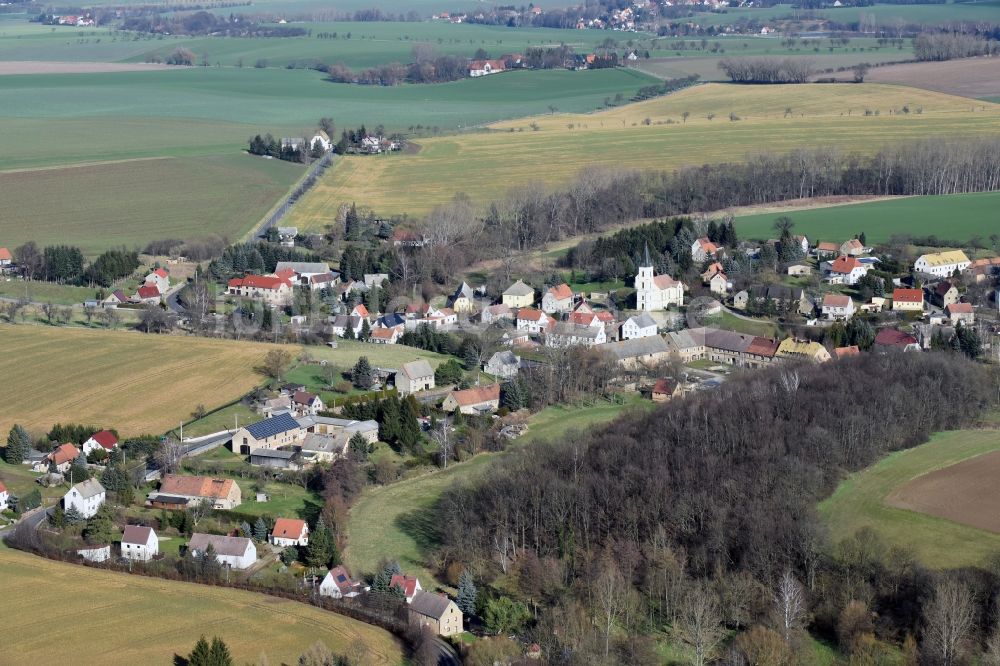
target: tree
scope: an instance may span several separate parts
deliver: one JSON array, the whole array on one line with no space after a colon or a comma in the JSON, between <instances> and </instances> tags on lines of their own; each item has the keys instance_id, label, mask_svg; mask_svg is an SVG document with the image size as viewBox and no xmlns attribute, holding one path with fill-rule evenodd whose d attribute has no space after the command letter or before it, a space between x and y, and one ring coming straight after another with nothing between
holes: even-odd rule
<instances>
[{"instance_id":1,"label":"tree","mask_svg":"<svg viewBox=\"0 0 1000 666\"><path fill-rule=\"evenodd\" d=\"M464 570L461 575L459 580L456 604L466 617L476 615L477 590L472 577L468 570Z\"/></svg>"},{"instance_id":2,"label":"tree","mask_svg":"<svg viewBox=\"0 0 1000 666\"><path fill-rule=\"evenodd\" d=\"M272 379L280 381L288 370L291 364L292 358L290 353L282 349L275 349L268 352L265 356L260 371L266 376Z\"/></svg>"},{"instance_id":3,"label":"tree","mask_svg":"<svg viewBox=\"0 0 1000 666\"><path fill-rule=\"evenodd\" d=\"M779 581L774 597L774 603L778 627L786 643L790 643L794 632L801 628L805 622L807 609L804 589L790 571L786 571Z\"/></svg>"},{"instance_id":4,"label":"tree","mask_svg":"<svg viewBox=\"0 0 1000 666\"><path fill-rule=\"evenodd\" d=\"M606 559L603 563L600 572L594 582L593 590L605 640L604 645L604 655L606 659L610 649L610 639L615 623L625 610L627 602L627 582L616 564L611 559Z\"/></svg>"},{"instance_id":5,"label":"tree","mask_svg":"<svg viewBox=\"0 0 1000 666\"><path fill-rule=\"evenodd\" d=\"M82 453L74 460L70 467L70 478L73 484L85 481L90 478L86 458Z\"/></svg>"},{"instance_id":6,"label":"tree","mask_svg":"<svg viewBox=\"0 0 1000 666\"><path fill-rule=\"evenodd\" d=\"M452 358L447 361L439 365L435 371L435 384L440 385L457 384L462 378L464 372L461 363L456 359Z\"/></svg>"},{"instance_id":7,"label":"tree","mask_svg":"<svg viewBox=\"0 0 1000 666\"><path fill-rule=\"evenodd\" d=\"M117 535L117 529L114 523L114 517L112 508L106 503L100 507L95 515L88 520L83 535L87 543L94 545L106 545L111 543Z\"/></svg>"},{"instance_id":8,"label":"tree","mask_svg":"<svg viewBox=\"0 0 1000 666\"><path fill-rule=\"evenodd\" d=\"M22 426L15 424L9 432L5 449L4 450L4 461L12 465L20 465L27 455L31 447L31 442L30 437L27 432Z\"/></svg>"},{"instance_id":9,"label":"tree","mask_svg":"<svg viewBox=\"0 0 1000 666\"><path fill-rule=\"evenodd\" d=\"M962 645L974 629L977 613L973 592L966 584L946 577L935 584L933 599L924 607L924 618L925 628L924 641L927 652L935 657L938 663L949 666L959 661Z\"/></svg>"},{"instance_id":10,"label":"tree","mask_svg":"<svg viewBox=\"0 0 1000 666\"><path fill-rule=\"evenodd\" d=\"M726 632L721 623L718 596L707 584L697 584L685 595L678 624L678 631L681 638L692 649L692 665L703 666L713 660L718 646L726 636Z\"/></svg>"},{"instance_id":11,"label":"tree","mask_svg":"<svg viewBox=\"0 0 1000 666\"><path fill-rule=\"evenodd\" d=\"M84 522L84 518L83 517L75 506L72 506L64 512L63 519L63 523L67 526L72 526L80 524Z\"/></svg>"},{"instance_id":12,"label":"tree","mask_svg":"<svg viewBox=\"0 0 1000 666\"><path fill-rule=\"evenodd\" d=\"M364 462L368 460L370 445L367 439L360 433L355 433L350 439L348 443L348 452L351 458L358 462Z\"/></svg>"},{"instance_id":13,"label":"tree","mask_svg":"<svg viewBox=\"0 0 1000 666\"><path fill-rule=\"evenodd\" d=\"M312 567L319 569L328 567L333 555L334 543L331 534L324 521L322 515L317 522L316 526L310 537L307 555L307 564Z\"/></svg>"},{"instance_id":14,"label":"tree","mask_svg":"<svg viewBox=\"0 0 1000 666\"><path fill-rule=\"evenodd\" d=\"M867 63L858 63L853 67L854 83L863 83L866 76L871 66Z\"/></svg>"},{"instance_id":15,"label":"tree","mask_svg":"<svg viewBox=\"0 0 1000 666\"><path fill-rule=\"evenodd\" d=\"M184 452L184 448L182 444L176 440L168 438L157 448L153 455L154 461L163 474L168 474L173 473L179 469Z\"/></svg>"},{"instance_id":16,"label":"tree","mask_svg":"<svg viewBox=\"0 0 1000 666\"><path fill-rule=\"evenodd\" d=\"M211 659L211 647L203 634L196 643L192 651L187 658L187 662L188 666L213 666Z\"/></svg>"},{"instance_id":17,"label":"tree","mask_svg":"<svg viewBox=\"0 0 1000 666\"><path fill-rule=\"evenodd\" d=\"M253 539L262 543L267 541L268 531L267 525L262 517L259 516L253 527Z\"/></svg>"},{"instance_id":18,"label":"tree","mask_svg":"<svg viewBox=\"0 0 1000 666\"><path fill-rule=\"evenodd\" d=\"M375 381L373 369L367 356L360 356L351 371L351 378L352 382L356 388L364 390L370 389Z\"/></svg>"},{"instance_id":19,"label":"tree","mask_svg":"<svg viewBox=\"0 0 1000 666\"><path fill-rule=\"evenodd\" d=\"M483 615L486 631L495 635L506 634L519 630L530 618L530 612L526 605L518 601L514 601L504 595L498 598L489 600L486 604Z\"/></svg>"},{"instance_id":20,"label":"tree","mask_svg":"<svg viewBox=\"0 0 1000 666\"><path fill-rule=\"evenodd\" d=\"M210 649L210 657L212 666L233 666L233 660L227 645L218 637L214 637Z\"/></svg>"}]
</instances>

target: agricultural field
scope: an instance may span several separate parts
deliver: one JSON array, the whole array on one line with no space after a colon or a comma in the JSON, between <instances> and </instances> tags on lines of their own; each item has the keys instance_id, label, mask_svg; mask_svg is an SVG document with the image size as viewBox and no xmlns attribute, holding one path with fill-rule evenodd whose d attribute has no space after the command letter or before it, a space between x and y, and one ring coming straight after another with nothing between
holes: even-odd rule
<instances>
[{"instance_id":1,"label":"agricultural field","mask_svg":"<svg viewBox=\"0 0 1000 666\"><path fill-rule=\"evenodd\" d=\"M98 290L87 287L64 285L48 282L15 280L0 280L0 299L25 299L32 302L41 303L52 303L58 305L81 305L85 300L93 299L98 295Z\"/></svg>"},{"instance_id":2,"label":"agricultural field","mask_svg":"<svg viewBox=\"0 0 1000 666\"><path fill-rule=\"evenodd\" d=\"M0 220L0 236L10 248L33 239L39 245L67 243L79 246L86 255L95 255L112 246L141 249L151 240L171 238L189 239L213 233L234 240L247 233L303 173L300 166L277 160L266 160L235 154L223 157L149 159L83 166L0 172L0 190L4 191L7 212Z\"/></svg>"},{"instance_id":3,"label":"agricultural field","mask_svg":"<svg viewBox=\"0 0 1000 666\"><path fill-rule=\"evenodd\" d=\"M795 224L795 231L808 237L812 243L822 240L844 240L863 231L868 242L886 242L893 235L903 233L914 236L937 235L941 240L966 241L974 237L986 239L993 234L1000 234L1000 192L939 196L907 197L880 201L785 212L781 211L736 217L736 230L742 238L766 239L774 236L773 225L776 218L787 215ZM941 220L948 220L948 224L942 228Z\"/></svg>"},{"instance_id":4,"label":"agricultural field","mask_svg":"<svg viewBox=\"0 0 1000 666\"><path fill-rule=\"evenodd\" d=\"M117 428L122 435L157 434L186 419L200 403L209 409L237 398L263 381L254 370L272 345L172 336L144 335L130 332L100 331L27 325L0 325L0 374L6 378L0 386L0 402L5 406L0 415L0 431L6 433L16 421L35 433L47 431L55 422L88 424Z\"/></svg>"},{"instance_id":5,"label":"agricultural field","mask_svg":"<svg viewBox=\"0 0 1000 666\"><path fill-rule=\"evenodd\" d=\"M927 566L949 568L977 565L1000 550L1000 534L931 515L930 510L940 514L957 506L958 498L964 498L966 521L973 512L988 511L996 507L995 484L979 487L989 490L972 499L962 488L976 482L976 473L968 474L969 470L976 470L982 461L996 462L996 456L976 458L1000 450L1000 441L993 430L965 430L935 434L928 443L909 450L894 453L867 469L852 475L839 486L831 497L821 503L819 509L830 530L833 543L850 536L863 527L870 527L889 545L910 548L919 560ZM914 495L914 490L922 488L930 494L941 474L954 474L963 473L961 485L950 485L946 493L937 492L937 497ZM966 463L956 471L947 468L975 458L977 463ZM915 506L919 500L921 512L899 506ZM952 511L948 511L949 518L959 517Z\"/></svg>"},{"instance_id":6,"label":"agricultural field","mask_svg":"<svg viewBox=\"0 0 1000 666\"><path fill-rule=\"evenodd\" d=\"M1000 96L1000 78L997 73L1000 62L995 58L970 58L939 62L908 63L872 69L865 79L871 82L878 82L899 84L973 98L989 99Z\"/></svg>"},{"instance_id":7,"label":"agricultural field","mask_svg":"<svg viewBox=\"0 0 1000 666\"><path fill-rule=\"evenodd\" d=\"M426 554L436 543L433 506L452 484L473 481L487 470L502 454L482 453L467 461L386 486L368 488L351 509L348 527L349 546L344 553L345 562L356 575L376 570L380 560L390 558L398 560L404 572L430 581L436 578L427 567ZM568 431L610 422L630 407L649 409L653 403L628 400L622 404L604 403L583 407L549 407L529 418L529 431L514 445L521 446L566 435Z\"/></svg>"},{"instance_id":8,"label":"agricultural field","mask_svg":"<svg viewBox=\"0 0 1000 666\"><path fill-rule=\"evenodd\" d=\"M664 97L588 115L562 113L494 124L491 132L421 139L419 152L380 159L346 158L299 203L288 222L302 228L317 228L328 222L329 212L344 201L373 206L379 214L421 214L463 192L481 205L501 197L505 191L532 183L553 187L565 183L583 168L597 165L617 168L672 169L686 165L735 160L762 150L777 152L831 144L845 150L872 151L887 143L938 135L994 135L1000 127L1000 105L904 87L872 84L812 84L792 86L739 86L731 84L705 84Z\"/></svg>"},{"instance_id":9,"label":"agricultural field","mask_svg":"<svg viewBox=\"0 0 1000 666\"><path fill-rule=\"evenodd\" d=\"M986 0L977 2L953 2L937 4L910 5L876 4L869 6L832 8L820 11L798 10L789 5L777 5L766 8L730 8L723 12L701 13L693 15L692 20L703 26L718 26L733 25L743 20L757 20L767 23L785 19L799 21L807 28L822 29L822 18L844 23L858 22L862 14L873 16L877 27L893 31L898 23L928 25L983 21L996 22L1000 17L1000 3L995 0Z\"/></svg>"},{"instance_id":10,"label":"agricultural field","mask_svg":"<svg viewBox=\"0 0 1000 666\"><path fill-rule=\"evenodd\" d=\"M173 654L187 655L199 635L220 636L230 648L235 663L295 663L298 656L319 640L334 652L364 655L361 664L403 664L402 645L386 631L305 604L243 591L131 575L52 561L0 546L0 597L15 605L19 611L6 618L7 634L4 641L4 660L13 663L99 663L111 666L141 663L172 664ZM142 640L107 642L107 627L126 627ZM65 619L59 640L53 640L50 623L57 618Z\"/></svg>"}]
</instances>

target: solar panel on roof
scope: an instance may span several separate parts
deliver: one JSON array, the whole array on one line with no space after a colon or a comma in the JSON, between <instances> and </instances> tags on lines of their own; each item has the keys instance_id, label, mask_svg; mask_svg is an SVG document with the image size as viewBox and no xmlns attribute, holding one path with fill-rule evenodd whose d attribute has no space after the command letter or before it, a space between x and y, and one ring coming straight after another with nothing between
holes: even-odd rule
<instances>
[{"instance_id":1,"label":"solar panel on roof","mask_svg":"<svg viewBox=\"0 0 1000 666\"><path fill-rule=\"evenodd\" d=\"M284 412L262 421L253 424L247 427L247 431L256 439L265 439L290 430L297 429L300 427L297 421L288 413Z\"/></svg>"},{"instance_id":2,"label":"solar panel on roof","mask_svg":"<svg viewBox=\"0 0 1000 666\"><path fill-rule=\"evenodd\" d=\"M341 574L337 576L337 581L340 582L346 582L347 579L345 575Z\"/></svg>"}]
</instances>

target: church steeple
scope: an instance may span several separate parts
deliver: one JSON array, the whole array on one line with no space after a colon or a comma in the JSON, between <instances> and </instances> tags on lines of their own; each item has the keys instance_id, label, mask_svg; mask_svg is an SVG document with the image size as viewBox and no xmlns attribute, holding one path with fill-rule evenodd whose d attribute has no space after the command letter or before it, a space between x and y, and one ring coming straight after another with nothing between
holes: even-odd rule
<instances>
[{"instance_id":1,"label":"church steeple","mask_svg":"<svg viewBox=\"0 0 1000 666\"><path fill-rule=\"evenodd\" d=\"M648 248L648 242L646 242L644 250L644 257L643 262L640 267L644 267L649 268L653 267Z\"/></svg>"}]
</instances>

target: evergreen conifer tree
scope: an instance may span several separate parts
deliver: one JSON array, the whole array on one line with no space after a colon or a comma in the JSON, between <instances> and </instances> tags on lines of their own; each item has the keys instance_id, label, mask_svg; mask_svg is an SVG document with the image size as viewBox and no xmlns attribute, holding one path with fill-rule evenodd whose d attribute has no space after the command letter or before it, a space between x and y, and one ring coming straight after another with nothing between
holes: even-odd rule
<instances>
[{"instance_id":1,"label":"evergreen conifer tree","mask_svg":"<svg viewBox=\"0 0 1000 666\"><path fill-rule=\"evenodd\" d=\"M465 616L470 616L475 614L477 597L477 589L470 573L466 569L461 575L459 581L456 603Z\"/></svg>"},{"instance_id":2,"label":"evergreen conifer tree","mask_svg":"<svg viewBox=\"0 0 1000 666\"><path fill-rule=\"evenodd\" d=\"M194 647L194 648L187 658L187 662L188 666L212 666L211 657L211 648L204 636L201 636Z\"/></svg>"}]
</instances>

